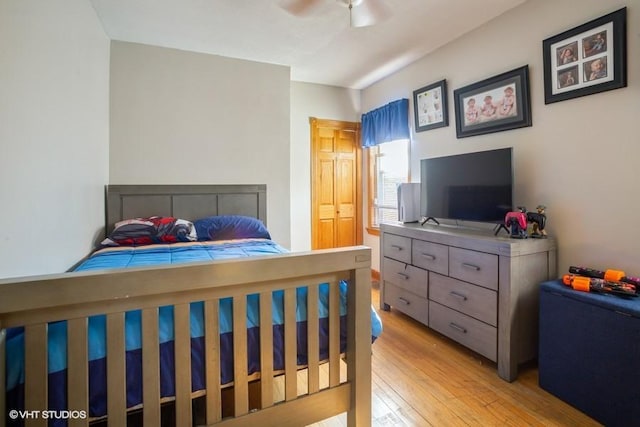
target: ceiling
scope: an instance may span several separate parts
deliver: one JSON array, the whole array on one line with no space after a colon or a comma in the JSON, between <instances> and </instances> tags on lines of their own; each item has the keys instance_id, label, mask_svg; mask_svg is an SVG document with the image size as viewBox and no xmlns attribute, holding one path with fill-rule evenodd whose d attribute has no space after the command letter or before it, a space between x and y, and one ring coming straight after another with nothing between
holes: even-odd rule
<instances>
[{"instance_id":1,"label":"ceiling","mask_svg":"<svg viewBox=\"0 0 640 427\"><path fill-rule=\"evenodd\" d=\"M283 0L90 0L98 15L108 36L113 40L127 41L268 63L291 66L291 80L358 89L362 89L411 63L452 40L527 0L384 0L393 13L389 18L373 26L358 28L350 28L348 9L335 0L325 0L307 16L292 16L281 7Z\"/></svg>"}]
</instances>

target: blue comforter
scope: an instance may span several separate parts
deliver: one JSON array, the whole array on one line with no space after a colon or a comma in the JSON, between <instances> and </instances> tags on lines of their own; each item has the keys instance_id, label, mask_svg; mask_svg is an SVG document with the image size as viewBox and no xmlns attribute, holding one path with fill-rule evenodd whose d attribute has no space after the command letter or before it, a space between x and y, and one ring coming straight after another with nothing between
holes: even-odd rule
<instances>
[{"instance_id":1,"label":"blue comforter","mask_svg":"<svg viewBox=\"0 0 640 427\"><path fill-rule=\"evenodd\" d=\"M270 240L248 239L239 241L186 243L132 247L111 248L98 251L77 267L77 271L150 266L285 253L285 249ZM106 415L106 316L89 317L89 416L97 417ZM49 410L66 410L66 322L50 323L48 331ZM132 311L125 314L127 405L133 407L142 403L141 311ZM7 330L7 409L24 408L24 337L22 327ZM173 306L159 308L159 322L161 369L161 398L174 396ZM191 303L192 391L204 390L204 313L203 302ZM221 382L225 384L233 381L233 353L232 300L228 298L220 301ZM248 371L250 375L259 371L260 354L259 341L259 295L249 295L247 301ZM273 295L272 310L273 314L274 370L284 369L283 291L275 291ZM306 306L307 288L297 288L297 305L298 365L307 364L306 346ZM323 283L320 287L320 360L328 358L328 285ZM340 285L341 351L345 351L346 337L346 298L347 284L342 281ZM382 327L378 314L371 308L372 340L380 334Z\"/></svg>"}]
</instances>

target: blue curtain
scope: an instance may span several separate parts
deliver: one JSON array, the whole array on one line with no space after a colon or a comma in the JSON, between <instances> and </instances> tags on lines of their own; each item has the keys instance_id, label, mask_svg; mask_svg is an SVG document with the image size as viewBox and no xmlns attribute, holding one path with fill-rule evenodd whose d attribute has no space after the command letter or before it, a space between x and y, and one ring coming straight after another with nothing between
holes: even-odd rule
<instances>
[{"instance_id":1,"label":"blue curtain","mask_svg":"<svg viewBox=\"0 0 640 427\"><path fill-rule=\"evenodd\" d=\"M369 147L399 139L409 139L410 135L409 126L409 99L399 99L362 115L361 123L362 147Z\"/></svg>"}]
</instances>

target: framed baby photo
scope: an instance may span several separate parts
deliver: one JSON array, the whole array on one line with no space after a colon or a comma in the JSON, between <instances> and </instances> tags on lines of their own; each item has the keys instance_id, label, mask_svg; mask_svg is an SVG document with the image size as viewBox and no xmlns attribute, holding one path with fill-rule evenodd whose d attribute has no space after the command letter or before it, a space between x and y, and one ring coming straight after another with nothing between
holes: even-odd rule
<instances>
[{"instance_id":1,"label":"framed baby photo","mask_svg":"<svg viewBox=\"0 0 640 427\"><path fill-rule=\"evenodd\" d=\"M528 65L521 67L472 84L458 89L454 90L454 96L456 123L456 137L460 138L532 126L531 112Z\"/></svg>"},{"instance_id":2,"label":"framed baby photo","mask_svg":"<svg viewBox=\"0 0 640 427\"><path fill-rule=\"evenodd\" d=\"M543 54L544 76L545 104L571 99L627 86L626 27L626 7L552 37L543 41Z\"/></svg>"},{"instance_id":3,"label":"framed baby photo","mask_svg":"<svg viewBox=\"0 0 640 427\"><path fill-rule=\"evenodd\" d=\"M448 116L447 89L446 80L442 80L429 85L414 91L413 93L415 124L415 131L420 132L437 128L448 126Z\"/></svg>"}]
</instances>

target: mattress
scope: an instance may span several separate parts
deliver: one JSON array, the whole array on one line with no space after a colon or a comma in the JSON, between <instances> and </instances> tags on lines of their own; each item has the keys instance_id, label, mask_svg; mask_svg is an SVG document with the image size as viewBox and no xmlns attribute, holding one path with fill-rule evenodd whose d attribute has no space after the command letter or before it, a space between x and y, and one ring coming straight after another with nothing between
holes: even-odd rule
<instances>
[{"instance_id":1,"label":"mattress","mask_svg":"<svg viewBox=\"0 0 640 427\"><path fill-rule=\"evenodd\" d=\"M287 250L269 239L242 239L229 241L197 242L106 248L95 252L78 266L74 271L88 271L121 268L141 267L246 257L262 256L285 253ZM89 417L100 417L106 415L106 316L92 316L88 320L89 364ZM48 328L49 410L66 410L66 321L50 323ZM137 310L125 313L126 372L127 408L133 408L142 404L141 312ZM24 335L21 327L7 330L7 408L24 408ZM169 398L174 395L174 353L173 306L159 308L161 398ZM192 358L192 392L205 389L204 344L204 303L196 302L190 304L190 318ZM233 381L233 323L231 298L220 299L220 347L221 381L223 385ZM257 374L260 369L259 337L260 333L259 295L248 295L247 303L248 374ZM272 307L273 351L274 370L284 370L284 291L275 291L273 295ZM297 364L303 367L307 362L306 286L296 289L297 299ZM320 360L328 359L328 314L329 284L321 284L319 290ZM347 284L343 281L339 283L340 297L341 352L346 351L346 300ZM380 318L372 307L372 342L382 331Z\"/></svg>"}]
</instances>

